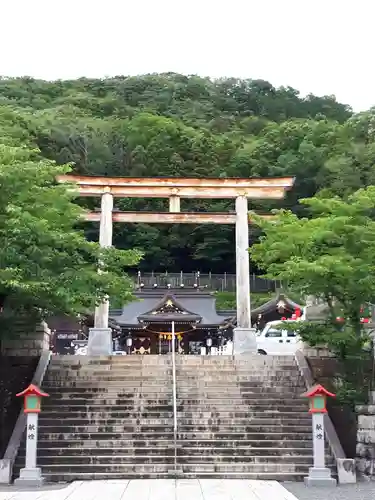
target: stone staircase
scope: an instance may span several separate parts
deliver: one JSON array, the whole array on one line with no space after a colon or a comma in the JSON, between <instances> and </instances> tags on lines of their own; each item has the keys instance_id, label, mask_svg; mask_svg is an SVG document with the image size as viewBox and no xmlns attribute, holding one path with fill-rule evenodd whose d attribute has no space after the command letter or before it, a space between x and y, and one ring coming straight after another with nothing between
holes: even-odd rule
<instances>
[{"instance_id":1,"label":"stone staircase","mask_svg":"<svg viewBox=\"0 0 375 500\"><path fill-rule=\"evenodd\" d=\"M116 356L112 358L88 358L84 356L57 356L52 358L42 387L51 396L44 400L39 420L38 466L42 467L43 475L50 482L97 479L155 477L168 477L168 471L174 466L172 382L171 358L163 356ZM25 445L22 446L16 463L15 474L23 466L25 458Z\"/></svg>"},{"instance_id":2,"label":"stone staircase","mask_svg":"<svg viewBox=\"0 0 375 500\"><path fill-rule=\"evenodd\" d=\"M119 356L111 358L89 358L82 356L64 356L52 358L43 387L50 395L44 402L40 420L38 462L47 481L67 481L84 479L157 478L180 476L187 477L204 477L299 480L306 475L312 463L311 419L306 401L300 397L305 388L293 357L255 356L234 359L228 356L177 356L177 391L178 433L175 447L173 427L172 365L170 356ZM25 449L22 445L15 467L16 476L24 463Z\"/></svg>"},{"instance_id":3,"label":"stone staircase","mask_svg":"<svg viewBox=\"0 0 375 500\"><path fill-rule=\"evenodd\" d=\"M313 461L311 420L307 401L299 396L306 390L293 357L259 356L238 358L234 360L230 357L186 357L177 357L178 432L178 468L184 477L206 477L291 480L300 480L307 475ZM332 466L332 460L327 452L327 462Z\"/></svg>"}]
</instances>

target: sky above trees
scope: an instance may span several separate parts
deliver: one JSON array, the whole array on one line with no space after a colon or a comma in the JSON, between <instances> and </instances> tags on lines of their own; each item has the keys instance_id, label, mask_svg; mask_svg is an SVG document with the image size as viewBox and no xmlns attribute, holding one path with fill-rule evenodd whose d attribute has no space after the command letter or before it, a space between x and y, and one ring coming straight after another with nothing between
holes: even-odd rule
<instances>
[{"instance_id":1,"label":"sky above trees","mask_svg":"<svg viewBox=\"0 0 375 500\"><path fill-rule=\"evenodd\" d=\"M352 2L313 0L294 0L258 2L243 0L224 2L209 0L203 1L141 0L137 2L122 2L118 0L108 0L104 3L85 0L68 0L58 5L46 0L2 2L0 13L3 20L0 41L3 48L0 58L0 74L8 76L30 76L46 79L61 79L139 74L155 72L174 72L215 77L226 76L269 80L276 86L291 86L300 90L301 94L336 95L338 100L353 107L356 112L375 106L374 85L375 73L372 68L372 22L375 12L375 4L366 0Z\"/></svg>"}]
</instances>

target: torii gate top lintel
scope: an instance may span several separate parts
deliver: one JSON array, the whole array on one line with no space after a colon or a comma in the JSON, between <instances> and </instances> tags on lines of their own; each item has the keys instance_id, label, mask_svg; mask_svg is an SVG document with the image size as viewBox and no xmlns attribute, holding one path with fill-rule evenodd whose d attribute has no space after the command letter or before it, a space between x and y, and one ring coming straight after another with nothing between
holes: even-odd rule
<instances>
[{"instance_id":1,"label":"torii gate top lintel","mask_svg":"<svg viewBox=\"0 0 375 500\"><path fill-rule=\"evenodd\" d=\"M181 198L235 198L239 196L256 199L279 199L284 197L286 191L294 185L294 177L266 178L190 178L168 177L141 178L131 177L80 176L73 175L58 176L57 180L62 183L71 183L76 185L80 196L100 196L107 192L116 197L133 197L166 198L177 196Z\"/></svg>"}]
</instances>

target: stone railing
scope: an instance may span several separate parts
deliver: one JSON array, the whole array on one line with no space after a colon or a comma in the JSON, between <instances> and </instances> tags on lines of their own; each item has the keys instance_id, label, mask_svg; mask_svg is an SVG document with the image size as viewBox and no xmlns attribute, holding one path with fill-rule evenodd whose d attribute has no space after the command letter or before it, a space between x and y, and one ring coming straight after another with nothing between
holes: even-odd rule
<instances>
[{"instance_id":1,"label":"stone railing","mask_svg":"<svg viewBox=\"0 0 375 500\"><path fill-rule=\"evenodd\" d=\"M13 467L22 439L26 426L26 417L22 409L21 409L12 434L2 460L0 458L0 484L9 484L12 479ZM45 350L41 355L33 378L31 383L40 387L42 383L51 358L51 353L49 350ZM24 389L20 387L20 391Z\"/></svg>"},{"instance_id":2,"label":"stone railing","mask_svg":"<svg viewBox=\"0 0 375 500\"><path fill-rule=\"evenodd\" d=\"M325 433L328 444L336 462L339 482L342 484L349 483L355 483L356 481L355 460L347 458L341 444L330 416L326 413L324 421ZM312 387L315 383L315 381L306 357L304 352L299 349L296 353L296 361L302 376L305 381L306 387L308 389Z\"/></svg>"}]
</instances>

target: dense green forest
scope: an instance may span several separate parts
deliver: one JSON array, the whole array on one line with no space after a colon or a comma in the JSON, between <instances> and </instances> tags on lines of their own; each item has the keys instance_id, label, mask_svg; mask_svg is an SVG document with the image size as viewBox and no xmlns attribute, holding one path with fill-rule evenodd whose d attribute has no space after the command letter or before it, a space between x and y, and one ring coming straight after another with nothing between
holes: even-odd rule
<instances>
[{"instance_id":1,"label":"dense green forest","mask_svg":"<svg viewBox=\"0 0 375 500\"><path fill-rule=\"evenodd\" d=\"M297 205L297 200L321 192L346 195L363 186L375 184L375 109L355 115L349 106L337 102L334 96L319 97L312 95L302 98L297 90L289 87L276 88L264 80L212 79L174 74L153 74L144 76L48 82L28 78L0 79L0 142L16 141L20 144L39 149L43 156L60 164L71 163L75 172L88 175L127 176L186 176L237 177L293 175L297 178L295 187L282 202L255 202L250 207L262 211L267 211L274 207L288 207L298 213L305 208ZM140 248L146 253L140 267L144 271L171 271L234 272L234 229L226 226L160 226L142 225L116 225L114 238L117 248ZM167 200L122 199L116 201L118 209L133 210L167 209ZM183 200L182 210L233 210L234 204L229 201ZM85 225L89 239L97 239L98 227ZM99 200L82 200L78 202L94 209ZM258 233L255 227L250 236L255 239Z\"/></svg>"}]
</instances>

